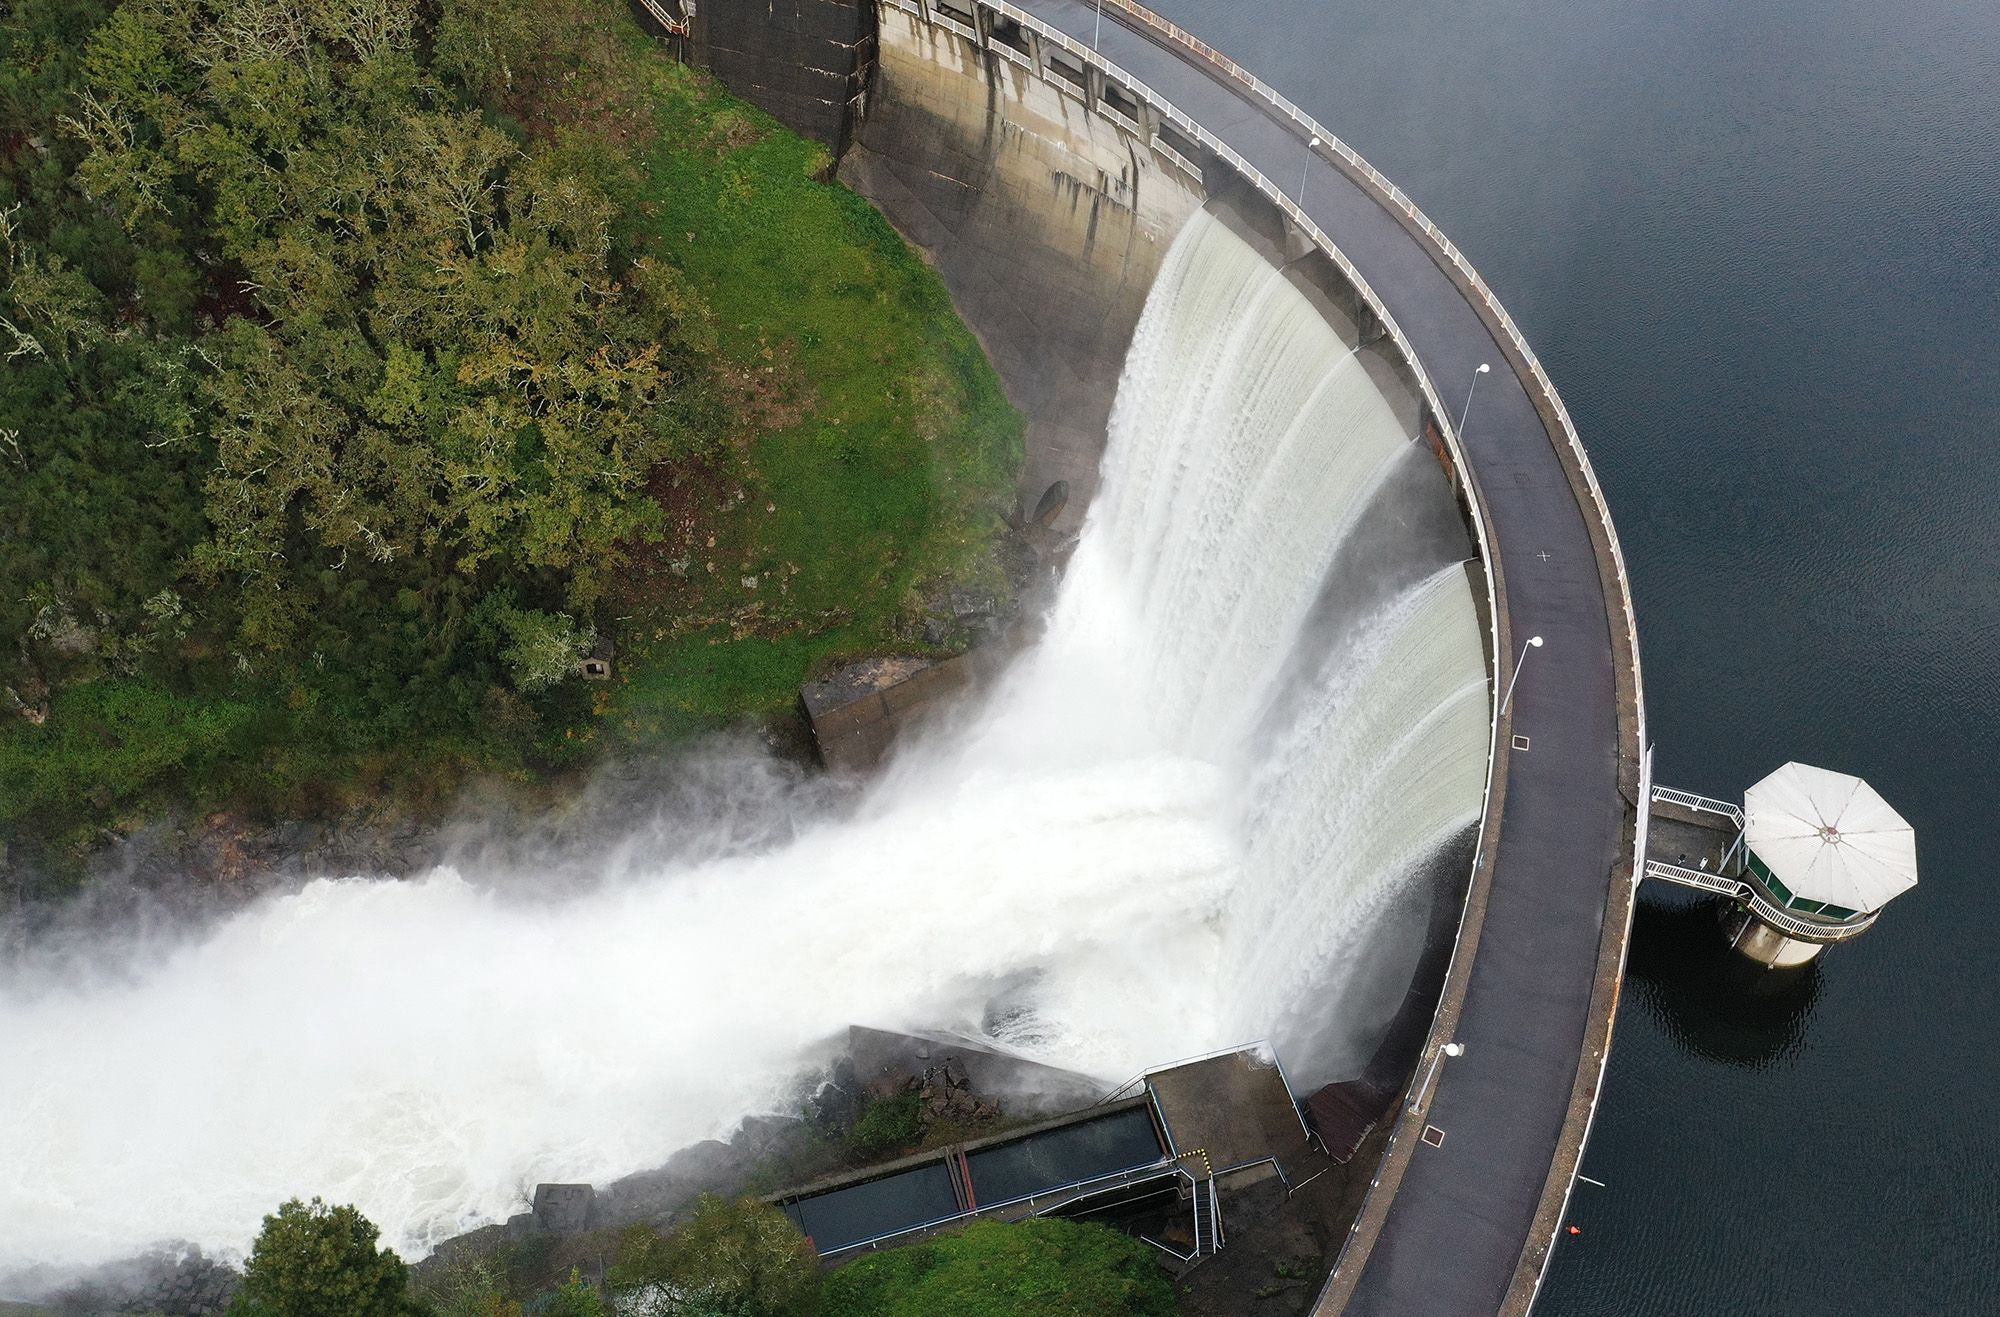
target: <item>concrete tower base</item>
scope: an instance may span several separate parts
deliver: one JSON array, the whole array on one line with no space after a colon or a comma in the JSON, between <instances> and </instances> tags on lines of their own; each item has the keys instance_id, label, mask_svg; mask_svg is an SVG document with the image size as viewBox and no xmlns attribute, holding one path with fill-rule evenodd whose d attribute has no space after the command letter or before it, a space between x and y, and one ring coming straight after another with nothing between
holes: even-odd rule
<instances>
[{"instance_id":1,"label":"concrete tower base","mask_svg":"<svg viewBox=\"0 0 2000 1317\"><path fill-rule=\"evenodd\" d=\"M1764 923L1746 909L1731 909L1724 916L1724 931L1734 949L1752 960L1769 968L1792 968L1804 965L1816 958L1824 948L1824 944L1796 939Z\"/></svg>"}]
</instances>

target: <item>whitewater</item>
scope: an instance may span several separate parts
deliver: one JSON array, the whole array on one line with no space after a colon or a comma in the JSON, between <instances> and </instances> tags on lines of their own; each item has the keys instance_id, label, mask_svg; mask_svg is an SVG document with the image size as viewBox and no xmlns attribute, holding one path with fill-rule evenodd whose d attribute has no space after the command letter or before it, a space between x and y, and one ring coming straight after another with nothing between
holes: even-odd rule
<instances>
[{"instance_id":1,"label":"whitewater","mask_svg":"<svg viewBox=\"0 0 2000 1317\"><path fill-rule=\"evenodd\" d=\"M1489 699L1481 630L1458 550L1413 531L1412 497L1448 504L1442 479L1365 362L1294 285L1224 224L1199 214L1173 244L1135 334L1112 420L1103 481L1041 635L972 710L899 755L856 801L832 806L802 791L761 807L788 812L780 842L629 848L593 882L561 896L532 896L467 866L404 881L326 878L131 953L0 970L0 1267L90 1265L172 1239L228 1256L245 1249L265 1213L295 1194L355 1203L407 1254L519 1210L536 1181L611 1181L762 1113L796 1111L801 1080L851 1024L984 1035L1033 1059L1108 1079L1224 1045L1269 1038L1302 1086L1358 1073L1399 997L1423 918L1418 879L1477 816L1484 781ZM1357 572L1363 546L1388 542L1396 570Z\"/></svg>"}]
</instances>

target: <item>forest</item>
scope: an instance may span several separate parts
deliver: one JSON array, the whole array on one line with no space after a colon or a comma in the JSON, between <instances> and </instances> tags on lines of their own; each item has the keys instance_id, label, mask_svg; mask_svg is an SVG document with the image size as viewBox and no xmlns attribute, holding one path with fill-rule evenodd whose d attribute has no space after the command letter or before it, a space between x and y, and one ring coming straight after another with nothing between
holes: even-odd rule
<instances>
[{"instance_id":1,"label":"forest","mask_svg":"<svg viewBox=\"0 0 2000 1317\"><path fill-rule=\"evenodd\" d=\"M158 811L230 809L268 817L326 813L373 799L436 805L475 773L542 781L603 753L784 711L813 667L841 656L923 646L925 601L951 589L1007 590L994 545L1019 459L1022 426L934 276L870 208L829 178L827 155L680 65L607 0L123 0L21 0L0 14L0 837L69 855ZM618 657L611 682L578 679L591 654Z\"/></svg>"}]
</instances>

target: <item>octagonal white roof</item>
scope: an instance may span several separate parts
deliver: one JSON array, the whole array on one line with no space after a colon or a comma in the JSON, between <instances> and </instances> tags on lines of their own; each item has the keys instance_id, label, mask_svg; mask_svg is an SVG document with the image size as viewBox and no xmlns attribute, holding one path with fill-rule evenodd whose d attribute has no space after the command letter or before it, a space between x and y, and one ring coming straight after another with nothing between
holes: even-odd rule
<instances>
[{"instance_id":1,"label":"octagonal white roof","mask_svg":"<svg viewBox=\"0 0 2000 1317\"><path fill-rule=\"evenodd\" d=\"M1794 762L1788 763L1745 791L1745 843L1796 897L1862 911L1873 911L1918 882L1913 828L1872 788L1858 778Z\"/></svg>"}]
</instances>

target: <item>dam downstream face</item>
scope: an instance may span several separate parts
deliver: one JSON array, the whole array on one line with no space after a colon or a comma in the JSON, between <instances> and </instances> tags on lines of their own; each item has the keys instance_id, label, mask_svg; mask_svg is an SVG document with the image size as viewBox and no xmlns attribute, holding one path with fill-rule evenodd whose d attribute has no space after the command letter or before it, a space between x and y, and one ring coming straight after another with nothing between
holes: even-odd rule
<instances>
[{"instance_id":1,"label":"dam downstream face","mask_svg":"<svg viewBox=\"0 0 2000 1317\"><path fill-rule=\"evenodd\" d=\"M904 751L856 805L838 812L793 800L788 842L697 860L634 856L587 891L555 902L513 899L466 871L407 881L319 881L133 959L117 974L14 969L0 983L0 1268L87 1264L179 1239L226 1253L246 1248L264 1213L294 1194L354 1202L406 1252L517 1211L537 1180L613 1180L759 1113L795 1111L799 1078L849 1024L983 1033L1032 1058L1113 1080L1199 1051L1269 1037L1301 1088L1360 1072L1403 994L1427 906L1426 871L1477 818L1485 768L1488 696L1481 639L1450 495L1382 364L1344 343L1303 292L1222 223L1199 213L1175 242L1142 317L1119 392L1101 491L1042 636L961 724Z\"/></svg>"}]
</instances>

